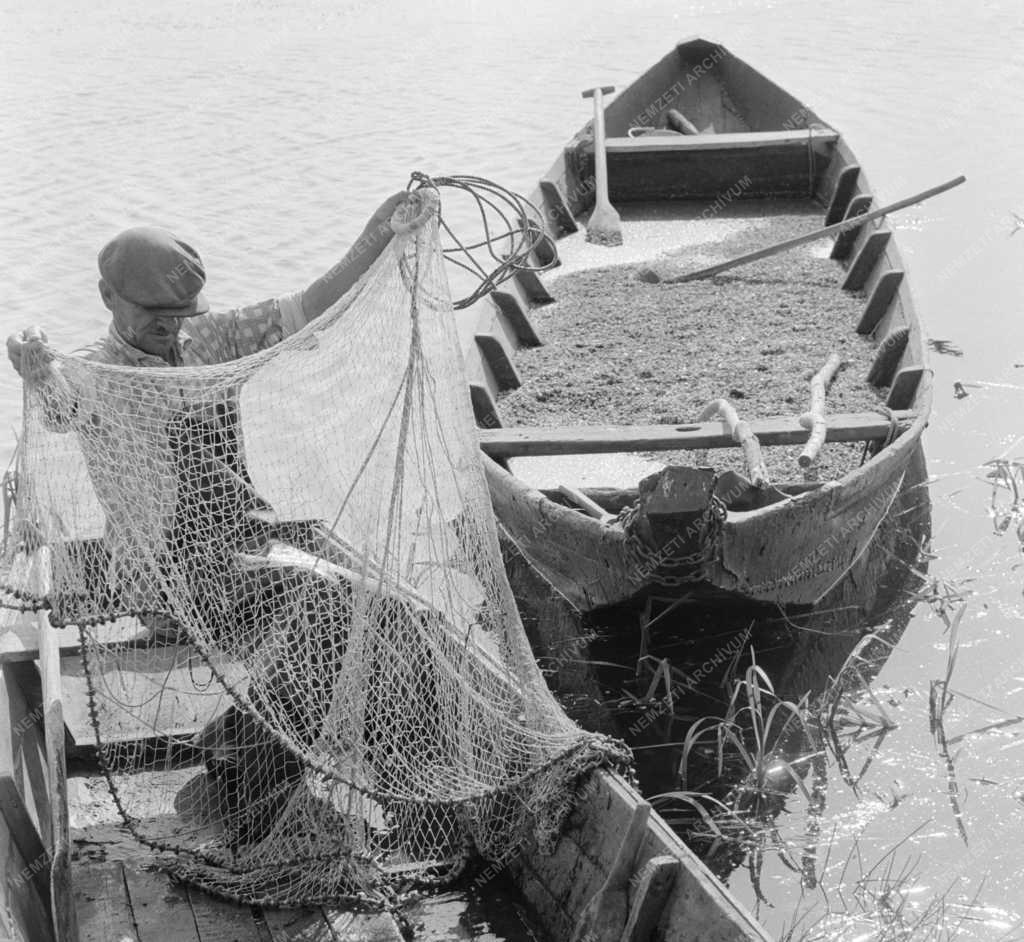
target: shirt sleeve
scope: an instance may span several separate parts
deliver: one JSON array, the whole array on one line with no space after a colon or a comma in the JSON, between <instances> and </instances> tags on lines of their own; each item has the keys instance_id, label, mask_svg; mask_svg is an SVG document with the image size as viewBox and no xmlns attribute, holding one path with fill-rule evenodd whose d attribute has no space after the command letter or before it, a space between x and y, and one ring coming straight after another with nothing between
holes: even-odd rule
<instances>
[{"instance_id":1,"label":"shirt sleeve","mask_svg":"<svg viewBox=\"0 0 1024 942\"><path fill-rule=\"evenodd\" d=\"M193 319L186 328L193 341L199 345L196 351L200 362L211 363L224 362L246 356L273 346L305 325L306 321L302 306L302 290L291 294L223 312L210 313Z\"/></svg>"}]
</instances>

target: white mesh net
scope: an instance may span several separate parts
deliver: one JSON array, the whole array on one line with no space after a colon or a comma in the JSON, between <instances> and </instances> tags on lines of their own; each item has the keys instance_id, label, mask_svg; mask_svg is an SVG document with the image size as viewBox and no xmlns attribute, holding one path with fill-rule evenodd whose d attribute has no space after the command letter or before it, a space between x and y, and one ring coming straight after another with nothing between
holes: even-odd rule
<instances>
[{"instance_id":1,"label":"white mesh net","mask_svg":"<svg viewBox=\"0 0 1024 942\"><path fill-rule=\"evenodd\" d=\"M399 235L344 300L296 335L259 354L209 368L130 369L59 356L55 362L73 394L28 387L19 463L18 513L6 556L8 597L31 598L15 578L27 551L43 542L52 561L51 618L81 627L85 668L102 767L128 826L184 877L220 894L248 901L296 904L348 898L383 903L397 886L450 880L473 853L504 860L529 838L551 839L582 772L623 758L617 744L581 732L553 701L533 660L504 575L467 395L440 248L436 206L423 226ZM155 633L132 637L140 621Z\"/></svg>"}]
</instances>

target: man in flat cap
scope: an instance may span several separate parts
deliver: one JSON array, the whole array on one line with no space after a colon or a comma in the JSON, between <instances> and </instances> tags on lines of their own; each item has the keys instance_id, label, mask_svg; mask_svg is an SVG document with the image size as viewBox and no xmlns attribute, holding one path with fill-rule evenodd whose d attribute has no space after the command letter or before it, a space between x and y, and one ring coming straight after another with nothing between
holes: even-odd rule
<instances>
[{"instance_id":1,"label":"man in flat cap","mask_svg":"<svg viewBox=\"0 0 1024 942\"><path fill-rule=\"evenodd\" d=\"M340 262L302 291L228 311L211 311L203 293L207 275L197 250L165 229L149 227L128 228L112 239L99 253L99 293L112 318L107 335L74 353L74 357L111 365L137 367L198 366L225 363L270 347L331 308L371 266L394 236L389 220L399 204L416 197L403 191L387 198L370 218L358 240ZM178 490L171 519L164 520L159 506L151 514L167 528L155 525L149 539L176 558L193 560L203 553L201 515L234 508L223 496L230 490L210 483L211 477L203 462L212 458L242 479L247 475L236 442L234 406L225 402L219 416L170 412L167 421L168 442L182 487L168 481L168 494ZM70 431L77 426L90 429L90 452L107 456L107 445L115 446L116 427L108 428L106 440L96 425L79 414L79 397L54 362L41 327L32 327L7 337L8 357L25 382L45 390L46 421L54 431ZM107 540L114 558L107 576L108 585L125 595L124 581L117 576L120 560L132 555L131 546L122 546L108 517L133 513L106 501ZM103 457L91 469L98 490L114 490L103 483L115 471ZM152 590L147 589L123 600L134 607L158 605ZM145 619L158 638L167 619L160 616ZM177 630L172 626L166 633L173 639Z\"/></svg>"},{"instance_id":2,"label":"man in flat cap","mask_svg":"<svg viewBox=\"0 0 1024 942\"><path fill-rule=\"evenodd\" d=\"M164 229L141 227L125 230L108 243L99 254L99 292L113 319L107 336L75 353L87 359L124 366L206 365L224 362L262 350L294 332L329 308L349 290L380 254L393 235L389 222L393 211L410 195L403 191L387 198L371 217L358 240L340 262L301 292L223 312L211 312L202 291L206 280L205 268L196 250ZM7 337L8 358L24 380L39 381L48 370L44 354L27 360L24 355L28 346L46 344L46 333L39 327L32 327Z\"/></svg>"}]
</instances>

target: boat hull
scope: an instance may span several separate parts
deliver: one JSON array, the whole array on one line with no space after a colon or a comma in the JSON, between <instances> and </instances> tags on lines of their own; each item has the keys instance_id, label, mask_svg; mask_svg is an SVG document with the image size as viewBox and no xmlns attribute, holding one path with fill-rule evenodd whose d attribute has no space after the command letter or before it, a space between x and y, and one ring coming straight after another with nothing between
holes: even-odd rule
<instances>
[{"instance_id":1,"label":"boat hull","mask_svg":"<svg viewBox=\"0 0 1024 942\"><path fill-rule=\"evenodd\" d=\"M614 519L586 517L556 496L535 491L509 473L488 472L492 503L507 536L555 589L584 612L646 595L693 595L798 607L818 605L866 553L901 490L907 467L919 453L931 406L931 381L920 324L891 229L884 220L836 236L830 252L840 268L842 292L863 292L864 306L855 330L875 343L874 363L864 381L883 403L879 410L907 410L908 420L885 438L866 441L869 460L844 476L819 485L781 484L771 497L741 485L739 500L707 499L718 515L696 520L694 503L682 507L676 527L662 506L657 527L644 515L642 483L632 512L607 507ZM683 42L606 107L611 195L623 206L634 200L702 200L706 208L697 217L713 216L726 188L730 199L799 195L822 207L825 225L868 210L874 197L865 175L843 138L813 111L719 45L700 39ZM490 432L501 426L500 393L517 385L496 367L493 338L504 361L514 363L515 348L539 343L529 312L558 293L556 288L526 291L519 278L498 302L478 311L477 341L466 348L466 363L479 424ZM592 143L585 127L564 148L534 194L554 242L575 230L592 200ZM667 110L677 106L704 134L692 135L641 134L631 139L627 132L660 123ZM555 450L520 453L565 454L573 449L563 440ZM579 452L599 450L586 441ZM778 429L793 416L776 418ZM650 438L651 427L636 427Z\"/></svg>"}]
</instances>

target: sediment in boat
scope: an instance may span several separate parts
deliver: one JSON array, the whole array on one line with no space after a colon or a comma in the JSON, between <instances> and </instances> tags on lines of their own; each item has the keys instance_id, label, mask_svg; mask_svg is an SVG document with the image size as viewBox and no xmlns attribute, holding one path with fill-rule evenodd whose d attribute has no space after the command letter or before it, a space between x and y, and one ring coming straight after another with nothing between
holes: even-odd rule
<instances>
[{"instance_id":1,"label":"sediment in boat","mask_svg":"<svg viewBox=\"0 0 1024 942\"><path fill-rule=\"evenodd\" d=\"M636 277L644 262L577 270L548 281L556 302L538 311L536 319L545 344L518 352L516 363L523 385L501 398L501 415L507 425L633 424L693 422L711 399L730 398L743 419L802 413L809 407L809 379L835 350L844 364L827 394L828 413L868 411L881 405L879 394L864 381L875 353L872 342L854 331L864 303L860 294L841 291L842 269L822 253L823 242L768 258L707 280L679 284L643 282ZM819 227L820 215L816 208L788 209L767 205L755 225L743 226L723 240L699 244L686 254L659 258L658 266L675 265L680 271L722 261ZM860 464L863 446L829 442L822 450L817 470L823 479L840 476ZM697 451L656 455L658 461L744 470L740 449L721 449L712 454ZM800 479L797 457L802 446L765 448L768 471L775 480Z\"/></svg>"}]
</instances>

